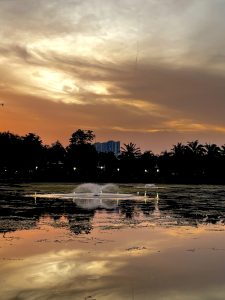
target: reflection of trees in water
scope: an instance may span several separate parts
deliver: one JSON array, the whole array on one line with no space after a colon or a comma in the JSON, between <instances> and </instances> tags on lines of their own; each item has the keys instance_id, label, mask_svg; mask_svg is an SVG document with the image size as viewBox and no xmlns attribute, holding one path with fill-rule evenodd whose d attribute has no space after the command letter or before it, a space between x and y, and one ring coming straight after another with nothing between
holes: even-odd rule
<instances>
[{"instance_id":1,"label":"reflection of trees in water","mask_svg":"<svg viewBox=\"0 0 225 300\"><path fill-rule=\"evenodd\" d=\"M0 232L4 232L2 233L8 232L15 231L19 229L22 230L30 229L36 226L36 223L39 219L38 213L34 213L34 209L33 211L32 207L33 206L28 203L28 205L16 197L11 195L0 197L4 199L0 199Z\"/></svg>"},{"instance_id":2,"label":"reflection of trees in water","mask_svg":"<svg viewBox=\"0 0 225 300\"><path fill-rule=\"evenodd\" d=\"M9 218L5 217L5 218L0 217L0 233L2 233L4 234L8 232L13 232L17 230L28 230L34 228L36 225L36 220L24 219L14 218L13 216Z\"/></svg>"},{"instance_id":3,"label":"reflection of trees in water","mask_svg":"<svg viewBox=\"0 0 225 300\"><path fill-rule=\"evenodd\" d=\"M132 219L134 216L135 206L136 206L134 201L128 200L123 200L119 202L119 211L123 216L124 214L127 219Z\"/></svg>"},{"instance_id":4,"label":"reflection of trees in water","mask_svg":"<svg viewBox=\"0 0 225 300\"><path fill-rule=\"evenodd\" d=\"M37 199L34 201L30 198L18 198L12 197L8 195L8 196L3 199L0 199L0 231L1 233L19 230L28 230L36 227L36 226L41 217L47 217L52 219L56 224L63 215L68 221L68 225L71 231L76 234L83 233L89 233L92 229L92 220L96 211L92 210L83 209L78 207L71 201L65 201L57 199L54 199L54 201L46 199Z\"/></svg>"},{"instance_id":5,"label":"reflection of trees in water","mask_svg":"<svg viewBox=\"0 0 225 300\"><path fill-rule=\"evenodd\" d=\"M137 211L142 213L149 221L159 219L161 224L168 222L168 218L172 221L174 225L180 226L184 225L193 226L198 226L198 224L211 224L224 223L225 207L224 192L221 194L219 190L216 194L205 191L202 192L201 188L197 191L191 188L184 192L182 188L177 188L176 191L167 191L161 192L159 196L151 199L147 198L143 201L121 201L119 204L119 210L121 214L125 215L126 218L130 219L135 218Z\"/></svg>"},{"instance_id":6,"label":"reflection of trees in water","mask_svg":"<svg viewBox=\"0 0 225 300\"><path fill-rule=\"evenodd\" d=\"M118 218L125 217L125 219L131 219L142 218L143 220L152 221L160 220L160 225L167 221L169 217L173 222L173 226L180 226L184 225L195 226L199 224L209 224L224 223L225 207L224 193L222 189L210 192L195 188L184 190L180 187L172 190L164 190L160 192L159 199L155 198L148 198L141 200L122 200L115 204L115 207L105 208L96 207L90 208L79 207L79 205L71 200L53 199L37 199L25 198L18 195L7 193L0 195L0 231L1 233L25 229L29 230L36 227L37 223L41 217L46 216L50 217L60 227L60 218L65 217L68 221L68 227L74 234L90 233L93 228L92 223L96 211L102 210L110 214L113 212L118 214Z\"/></svg>"},{"instance_id":7,"label":"reflection of trees in water","mask_svg":"<svg viewBox=\"0 0 225 300\"><path fill-rule=\"evenodd\" d=\"M92 218L93 217L88 217L84 215L80 215L76 216L77 215L71 215L73 216L68 216L69 226L70 230L74 233L77 234L81 234L83 233L88 234L92 231L93 227L91 222Z\"/></svg>"},{"instance_id":8,"label":"reflection of trees in water","mask_svg":"<svg viewBox=\"0 0 225 300\"><path fill-rule=\"evenodd\" d=\"M191 188L190 186L186 191L181 187L177 187L172 191L166 191L161 194L159 204L159 209L164 215L168 214L169 215L176 220L178 225L186 224L187 225L196 226L199 224L209 224L224 223L225 208L224 191L221 192L218 188L215 194L213 191L203 190L205 189L201 187L197 188L198 187Z\"/></svg>"},{"instance_id":9,"label":"reflection of trees in water","mask_svg":"<svg viewBox=\"0 0 225 300\"><path fill-rule=\"evenodd\" d=\"M137 200L139 201L129 200L123 200L118 203L119 208L119 213L123 215L128 219L130 219L135 218L136 214L136 212L140 212L145 216L151 216L154 212L156 209L156 204L157 200L148 200L144 201Z\"/></svg>"},{"instance_id":10,"label":"reflection of trees in water","mask_svg":"<svg viewBox=\"0 0 225 300\"><path fill-rule=\"evenodd\" d=\"M155 208L155 204L154 202L156 201L147 201L145 202L141 202L139 205L141 210L145 216L149 216L154 212Z\"/></svg>"}]
</instances>

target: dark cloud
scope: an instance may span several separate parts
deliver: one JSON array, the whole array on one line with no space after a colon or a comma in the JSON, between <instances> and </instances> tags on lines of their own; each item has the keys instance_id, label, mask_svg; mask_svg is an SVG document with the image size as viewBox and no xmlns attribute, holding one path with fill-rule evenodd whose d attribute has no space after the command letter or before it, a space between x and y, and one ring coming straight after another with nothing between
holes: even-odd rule
<instances>
[{"instance_id":1,"label":"dark cloud","mask_svg":"<svg viewBox=\"0 0 225 300\"><path fill-rule=\"evenodd\" d=\"M112 63L100 63L96 62L82 61L75 57L62 57L52 56L50 59L52 65L68 72L73 76L90 82L95 81L107 82L111 84L116 88L110 88L110 95L108 98L120 98L124 99L128 102L133 99L141 99L147 102L161 105L169 110L176 112L176 117L193 119L198 122L220 124L225 125L224 121L225 101L224 103L225 93L224 87L225 83L225 78L223 74L219 74L195 67L184 67L180 68L159 64L160 65L144 63L146 65L139 65L137 70L133 65L126 62L118 66ZM94 96L99 100L104 96ZM84 92L83 98L88 97Z\"/></svg>"}]
</instances>

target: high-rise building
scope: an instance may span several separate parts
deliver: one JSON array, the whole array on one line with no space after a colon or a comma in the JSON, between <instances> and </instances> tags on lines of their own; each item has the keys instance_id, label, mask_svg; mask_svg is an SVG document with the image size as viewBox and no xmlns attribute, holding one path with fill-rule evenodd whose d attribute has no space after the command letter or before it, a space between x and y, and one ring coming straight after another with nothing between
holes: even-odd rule
<instances>
[{"instance_id":1,"label":"high-rise building","mask_svg":"<svg viewBox=\"0 0 225 300\"><path fill-rule=\"evenodd\" d=\"M98 142L94 144L95 147L97 152L103 152L107 153L109 152L113 152L116 156L120 154L120 141L111 141L113 140L105 142L102 143Z\"/></svg>"}]
</instances>

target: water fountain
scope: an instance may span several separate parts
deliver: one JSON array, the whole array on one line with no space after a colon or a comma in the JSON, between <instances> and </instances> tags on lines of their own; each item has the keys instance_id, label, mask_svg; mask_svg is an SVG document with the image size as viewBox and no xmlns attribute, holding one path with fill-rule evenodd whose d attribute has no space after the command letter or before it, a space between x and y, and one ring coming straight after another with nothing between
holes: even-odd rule
<instances>
[{"instance_id":1,"label":"water fountain","mask_svg":"<svg viewBox=\"0 0 225 300\"><path fill-rule=\"evenodd\" d=\"M37 193L30 195L26 195L29 196L36 198L34 199L41 198L63 199L69 199L76 200L74 199L85 200L85 199L92 200L97 199L101 200L106 199L112 200L129 199L133 199L135 200L142 199L147 196L146 195L142 196L136 194L126 193L121 193L119 192L119 188L117 185L109 183L107 184L102 185L93 183L83 183L85 184L81 184L74 189L71 193L49 193L41 194Z\"/></svg>"},{"instance_id":2,"label":"water fountain","mask_svg":"<svg viewBox=\"0 0 225 300\"><path fill-rule=\"evenodd\" d=\"M107 184L102 185L91 183L85 183L80 185L74 189L74 193L79 194L90 193L94 195L95 196L105 196L106 193L108 195L113 194L118 194L119 190L119 188L117 185L109 183Z\"/></svg>"}]
</instances>

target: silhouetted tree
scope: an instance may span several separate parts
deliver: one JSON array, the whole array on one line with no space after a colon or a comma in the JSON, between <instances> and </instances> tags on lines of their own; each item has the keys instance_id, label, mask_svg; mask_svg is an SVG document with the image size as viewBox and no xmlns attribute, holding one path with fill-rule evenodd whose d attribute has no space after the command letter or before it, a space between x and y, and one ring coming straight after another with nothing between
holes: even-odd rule
<instances>
[{"instance_id":1,"label":"silhouetted tree","mask_svg":"<svg viewBox=\"0 0 225 300\"><path fill-rule=\"evenodd\" d=\"M30 171L30 172L38 169L43 163L45 153L45 149L42 143L42 142L41 138L37 135L33 133L28 133L28 134L22 137L23 151L23 161L25 168Z\"/></svg>"},{"instance_id":2,"label":"silhouetted tree","mask_svg":"<svg viewBox=\"0 0 225 300\"><path fill-rule=\"evenodd\" d=\"M73 133L69 141L70 141L69 146L66 148L67 152L67 167L70 173L76 179L80 181L85 180L93 180L96 174L97 160L97 152L95 148L91 143L95 136L92 130L83 130L79 129Z\"/></svg>"},{"instance_id":3,"label":"silhouetted tree","mask_svg":"<svg viewBox=\"0 0 225 300\"><path fill-rule=\"evenodd\" d=\"M126 158L131 159L140 157L141 153L140 148L136 146L137 145L131 142L127 144L124 144L124 147L121 147L121 158Z\"/></svg>"},{"instance_id":4,"label":"silhouetted tree","mask_svg":"<svg viewBox=\"0 0 225 300\"><path fill-rule=\"evenodd\" d=\"M222 145L220 149L220 154L223 156L225 156L225 145Z\"/></svg>"},{"instance_id":5,"label":"silhouetted tree","mask_svg":"<svg viewBox=\"0 0 225 300\"><path fill-rule=\"evenodd\" d=\"M145 181L150 182L155 180L156 172L157 160L157 156L154 155L152 151L146 151L138 157L138 168L140 179L142 179L142 181Z\"/></svg>"},{"instance_id":6,"label":"silhouetted tree","mask_svg":"<svg viewBox=\"0 0 225 300\"><path fill-rule=\"evenodd\" d=\"M51 143L53 144L49 147L48 148L48 161L52 163L63 163L65 159L66 155L66 151L62 144L58 141L54 142L56 143Z\"/></svg>"},{"instance_id":7,"label":"silhouetted tree","mask_svg":"<svg viewBox=\"0 0 225 300\"><path fill-rule=\"evenodd\" d=\"M204 147L205 148L205 152L208 157L213 157L211 158L219 157L220 155L221 149L215 144L210 144L206 143Z\"/></svg>"},{"instance_id":8,"label":"silhouetted tree","mask_svg":"<svg viewBox=\"0 0 225 300\"><path fill-rule=\"evenodd\" d=\"M185 145L184 145L181 143L176 143L178 144L172 146L174 147L171 149L172 154L177 157L183 157L183 156L185 153L186 148Z\"/></svg>"},{"instance_id":9,"label":"silhouetted tree","mask_svg":"<svg viewBox=\"0 0 225 300\"><path fill-rule=\"evenodd\" d=\"M212 182L211 177L214 181L218 181L222 174L223 166L222 160L221 149L215 144L210 144L206 143L205 146L206 154L205 152L204 169L204 176L208 182Z\"/></svg>"},{"instance_id":10,"label":"silhouetted tree","mask_svg":"<svg viewBox=\"0 0 225 300\"><path fill-rule=\"evenodd\" d=\"M13 134L9 132L4 132L0 133L0 171L4 173L6 175L17 170L21 164L22 143L22 138L17 135Z\"/></svg>"},{"instance_id":11,"label":"silhouetted tree","mask_svg":"<svg viewBox=\"0 0 225 300\"><path fill-rule=\"evenodd\" d=\"M119 166L119 162L117 158L113 152L111 152L105 153L101 152L97 154L97 161L98 161L97 165L97 169L98 179L101 181L115 181L119 178L119 174L118 170Z\"/></svg>"},{"instance_id":12,"label":"silhouetted tree","mask_svg":"<svg viewBox=\"0 0 225 300\"><path fill-rule=\"evenodd\" d=\"M147 151L142 154L139 147L135 144L131 142L123 145L121 153L118 158L112 153L97 153L95 148L92 143L95 136L92 130L83 130L79 129L72 134L66 150L58 140L50 146L43 145L40 137L34 133L29 133L24 136L20 136L9 132L0 132L0 178L5 180L14 178L42 180L63 180L86 181L110 181L118 182L122 181L131 182L163 182L186 183L225 183L225 144L220 147L215 144L207 144L203 145L197 140L185 144L179 143L173 146L170 152L164 151L160 155L156 155L151 151Z\"/></svg>"},{"instance_id":13,"label":"silhouetted tree","mask_svg":"<svg viewBox=\"0 0 225 300\"><path fill-rule=\"evenodd\" d=\"M171 150L172 169L171 175L172 173L175 178L176 181L177 179L180 181L186 180L185 179L187 164L187 159L186 161L187 155L186 146L181 143L177 143L176 145L173 145L173 147Z\"/></svg>"},{"instance_id":14,"label":"silhouetted tree","mask_svg":"<svg viewBox=\"0 0 225 300\"><path fill-rule=\"evenodd\" d=\"M193 182L198 181L202 176L204 172L204 156L206 152L205 147L201 144L200 144L198 140L196 140L192 142L188 142L186 147L187 151L186 162L187 162L186 169L187 176L191 179L192 177Z\"/></svg>"},{"instance_id":15,"label":"silhouetted tree","mask_svg":"<svg viewBox=\"0 0 225 300\"><path fill-rule=\"evenodd\" d=\"M134 180L137 181L139 176L138 165L138 158L140 157L141 153L140 148L136 146L137 145L131 142L127 144L124 144L124 147L121 147L121 154L119 155L120 165L120 172L121 178L122 178L126 181Z\"/></svg>"},{"instance_id":16,"label":"silhouetted tree","mask_svg":"<svg viewBox=\"0 0 225 300\"><path fill-rule=\"evenodd\" d=\"M86 144L90 144L94 140L95 136L93 132L94 131L88 130L83 130L79 129L73 133L69 141L70 141L70 143L69 147L75 145Z\"/></svg>"},{"instance_id":17,"label":"silhouetted tree","mask_svg":"<svg viewBox=\"0 0 225 300\"><path fill-rule=\"evenodd\" d=\"M162 181L169 182L173 182L176 175L174 165L174 161L173 157L174 153L167 151L163 151L159 156L157 160L157 163L159 167L160 171L160 176Z\"/></svg>"},{"instance_id":18,"label":"silhouetted tree","mask_svg":"<svg viewBox=\"0 0 225 300\"><path fill-rule=\"evenodd\" d=\"M186 148L191 154L192 154L196 156L202 156L204 155L206 151L204 146L201 144L200 144L198 140L194 140L196 141L188 142Z\"/></svg>"}]
</instances>

